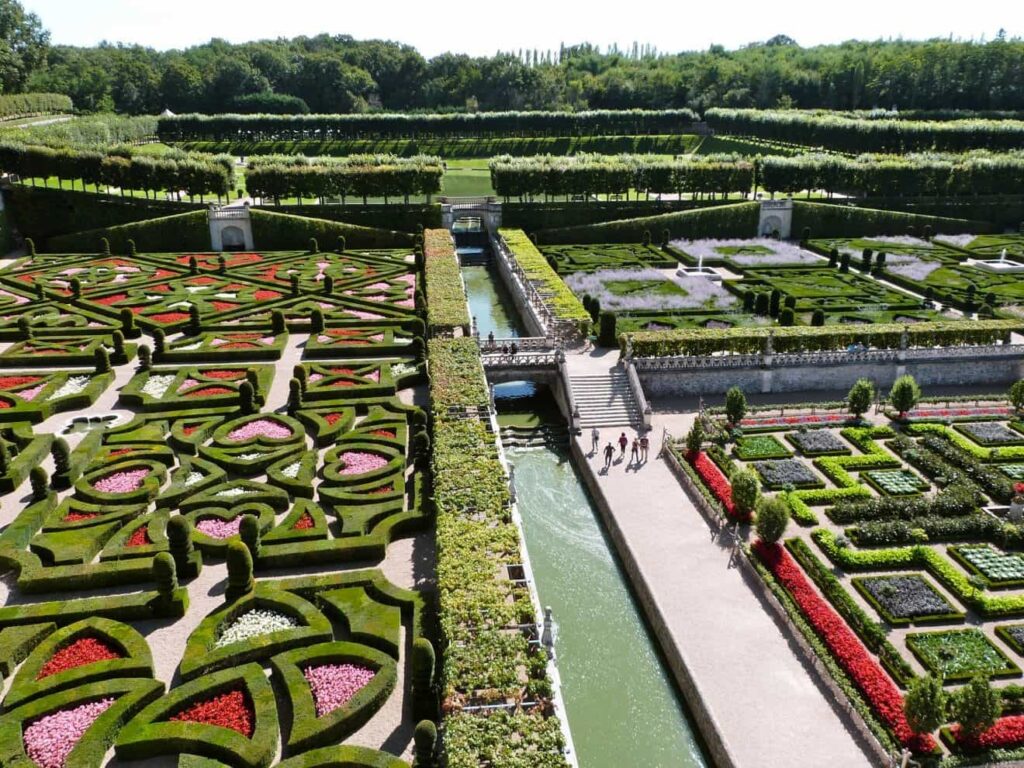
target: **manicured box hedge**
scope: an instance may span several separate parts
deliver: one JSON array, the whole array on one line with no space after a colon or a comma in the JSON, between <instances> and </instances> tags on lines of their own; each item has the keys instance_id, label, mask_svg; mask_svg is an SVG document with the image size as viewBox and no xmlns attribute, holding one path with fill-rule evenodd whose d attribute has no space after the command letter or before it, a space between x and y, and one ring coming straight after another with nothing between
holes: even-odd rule
<instances>
[{"instance_id":1,"label":"manicured box hedge","mask_svg":"<svg viewBox=\"0 0 1024 768\"><path fill-rule=\"evenodd\" d=\"M459 328L465 336L469 333L470 319L459 264L451 234L447 230L433 229L424 231L424 255L427 308L427 324L432 334L450 335Z\"/></svg>"}]
</instances>

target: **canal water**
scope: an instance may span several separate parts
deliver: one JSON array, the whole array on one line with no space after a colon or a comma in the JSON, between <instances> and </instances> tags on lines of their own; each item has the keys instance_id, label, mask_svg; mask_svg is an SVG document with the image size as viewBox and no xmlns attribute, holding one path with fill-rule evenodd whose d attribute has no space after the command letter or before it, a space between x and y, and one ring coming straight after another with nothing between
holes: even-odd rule
<instances>
[{"instance_id":1,"label":"canal water","mask_svg":"<svg viewBox=\"0 0 1024 768\"><path fill-rule=\"evenodd\" d=\"M628 583L583 483L565 450L549 448L511 449L508 457L515 467L518 504L541 603L552 607L557 627L556 649L565 705L581 768L704 768L707 764L686 713L628 587ZM481 336L508 337L524 333L516 311L494 266L464 266L462 271L471 310ZM515 382L494 388L499 411L516 410L515 401L525 395L537 397L537 387L530 382Z\"/></svg>"}]
</instances>

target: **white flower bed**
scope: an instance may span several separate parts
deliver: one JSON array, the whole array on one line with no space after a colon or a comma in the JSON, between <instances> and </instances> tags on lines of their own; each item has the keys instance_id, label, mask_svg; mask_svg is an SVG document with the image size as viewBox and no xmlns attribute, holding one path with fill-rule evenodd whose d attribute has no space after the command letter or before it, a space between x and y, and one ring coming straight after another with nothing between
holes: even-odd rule
<instances>
[{"instance_id":1,"label":"white flower bed","mask_svg":"<svg viewBox=\"0 0 1024 768\"><path fill-rule=\"evenodd\" d=\"M239 454L238 458L244 461L251 461L259 458L264 455L262 452L249 452L251 453Z\"/></svg>"},{"instance_id":2,"label":"white flower bed","mask_svg":"<svg viewBox=\"0 0 1024 768\"><path fill-rule=\"evenodd\" d=\"M202 340L188 345L177 347L175 351L192 351L198 349L202 346Z\"/></svg>"},{"instance_id":3,"label":"white flower bed","mask_svg":"<svg viewBox=\"0 0 1024 768\"><path fill-rule=\"evenodd\" d=\"M203 479L205 475L200 472L192 471L194 472L190 472L184 482L184 487L189 487L199 482Z\"/></svg>"},{"instance_id":4,"label":"white flower bed","mask_svg":"<svg viewBox=\"0 0 1024 768\"><path fill-rule=\"evenodd\" d=\"M286 477L293 479L297 477L301 464L300 462L294 462L282 470L281 474Z\"/></svg>"},{"instance_id":5,"label":"white flower bed","mask_svg":"<svg viewBox=\"0 0 1024 768\"><path fill-rule=\"evenodd\" d=\"M235 497L243 495L247 493L247 492L244 488L234 487L219 492L215 495L218 497Z\"/></svg>"},{"instance_id":6,"label":"white flower bed","mask_svg":"<svg viewBox=\"0 0 1024 768\"><path fill-rule=\"evenodd\" d=\"M391 370L393 377L400 377L414 373L416 370L415 366L412 366L404 363L392 364Z\"/></svg>"},{"instance_id":7,"label":"white flower bed","mask_svg":"<svg viewBox=\"0 0 1024 768\"><path fill-rule=\"evenodd\" d=\"M744 266L815 265L821 263L822 258L789 242L765 238L753 239L707 239L691 241L683 240L674 241L670 243L699 261L702 257L705 264L722 262L726 258L734 263ZM758 247L767 249L771 253L757 254L724 254L720 248Z\"/></svg>"},{"instance_id":8,"label":"white flower bed","mask_svg":"<svg viewBox=\"0 0 1024 768\"><path fill-rule=\"evenodd\" d=\"M215 648L220 648L277 631L293 628L298 626L294 619L281 613L267 610L253 609L239 616L228 626L221 633L215 644Z\"/></svg>"},{"instance_id":9,"label":"white flower bed","mask_svg":"<svg viewBox=\"0 0 1024 768\"><path fill-rule=\"evenodd\" d=\"M942 262L925 260L909 255L896 255L888 254L886 261L886 271L905 277L912 280L920 281L926 279L930 274L943 266Z\"/></svg>"},{"instance_id":10,"label":"white flower bed","mask_svg":"<svg viewBox=\"0 0 1024 768\"><path fill-rule=\"evenodd\" d=\"M725 307L736 303L737 299L719 284L703 277L689 276L666 277L666 273L653 269L617 269L613 270L600 270L592 273L578 272L566 278L567 285L579 296L587 294L599 299L602 309L626 311L641 310L695 309L706 307L713 309ZM671 282L682 290L685 294L662 294L651 291L638 292L627 295L616 294L605 287L609 282L636 281Z\"/></svg>"},{"instance_id":11,"label":"white flower bed","mask_svg":"<svg viewBox=\"0 0 1024 768\"><path fill-rule=\"evenodd\" d=\"M155 399L161 399L165 394L175 379L177 375L151 375L145 384L141 388L142 393Z\"/></svg>"},{"instance_id":12,"label":"white flower bed","mask_svg":"<svg viewBox=\"0 0 1024 768\"><path fill-rule=\"evenodd\" d=\"M948 243L961 248L965 248L979 236L974 234L944 235L935 236L934 240L941 243Z\"/></svg>"},{"instance_id":13,"label":"white flower bed","mask_svg":"<svg viewBox=\"0 0 1024 768\"><path fill-rule=\"evenodd\" d=\"M53 400L81 393L86 387L91 379L87 376L72 376L58 389L49 396L46 400Z\"/></svg>"}]
</instances>

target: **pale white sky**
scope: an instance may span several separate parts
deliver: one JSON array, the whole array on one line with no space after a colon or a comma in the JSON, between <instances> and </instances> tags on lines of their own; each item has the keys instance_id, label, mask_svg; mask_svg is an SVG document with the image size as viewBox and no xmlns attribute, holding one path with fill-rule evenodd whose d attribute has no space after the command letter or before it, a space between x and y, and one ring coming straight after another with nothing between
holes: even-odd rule
<instances>
[{"instance_id":1,"label":"pale white sky","mask_svg":"<svg viewBox=\"0 0 1024 768\"><path fill-rule=\"evenodd\" d=\"M1024 3L1014 0L939 0L927 3L904 0L718 0L707 2L680 0L571 0L498 0L490 2L449 0L149 0L21 0L27 9L37 13L57 44L92 45L101 41L137 43L161 49L187 47L219 36L232 42L322 33L351 35L357 39L384 38L411 44L427 57L446 51L483 55L522 48L557 49L560 43L591 42L603 46L615 42L627 49L634 40L653 44L661 51L704 49L714 42L731 48L785 33L804 46L852 39L957 37L963 39L993 38L1001 27L1011 36L1024 36Z\"/></svg>"}]
</instances>

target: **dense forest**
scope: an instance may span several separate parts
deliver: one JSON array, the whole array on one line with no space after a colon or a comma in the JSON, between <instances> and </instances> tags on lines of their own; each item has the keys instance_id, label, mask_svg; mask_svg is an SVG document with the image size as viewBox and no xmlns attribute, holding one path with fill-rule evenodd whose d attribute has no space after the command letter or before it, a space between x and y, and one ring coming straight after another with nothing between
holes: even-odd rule
<instances>
[{"instance_id":1,"label":"dense forest","mask_svg":"<svg viewBox=\"0 0 1024 768\"><path fill-rule=\"evenodd\" d=\"M448 53L427 60L410 46L388 41L358 41L344 34L232 44L220 39L184 50L160 51L136 46L104 45L91 48L52 46L38 19L13 0L0 0L0 85L5 93L33 90L68 94L82 112L113 111L130 114L155 113L167 108L177 112L359 112L377 110L470 110L579 109L754 107L1019 110L1024 109L1024 41L1000 35L986 43L945 40L856 42L805 48L783 35L733 51L714 45L702 52L660 53L638 45L629 50L601 50L589 44L565 46L556 51L522 51L479 57Z\"/></svg>"}]
</instances>

